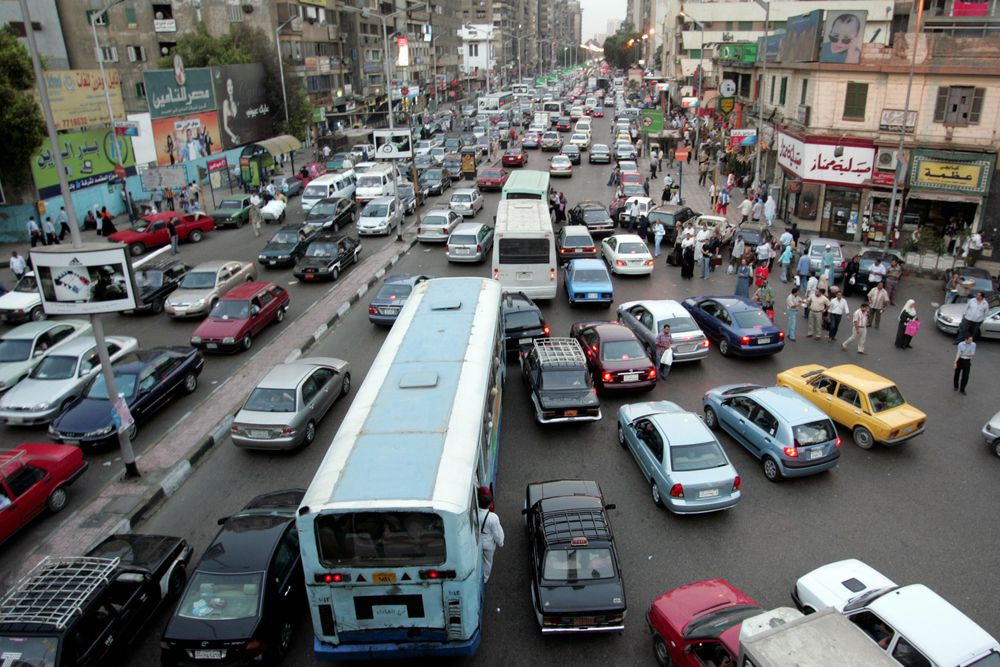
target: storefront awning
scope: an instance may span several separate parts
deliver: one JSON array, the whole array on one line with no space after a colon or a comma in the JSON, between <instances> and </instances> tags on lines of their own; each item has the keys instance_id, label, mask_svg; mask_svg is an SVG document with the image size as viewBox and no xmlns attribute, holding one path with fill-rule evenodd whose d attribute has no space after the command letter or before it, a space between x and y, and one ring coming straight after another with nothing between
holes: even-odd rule
<instances>
[{"instance_id":1,"label":"storefront awning","mask_svg":"<svg viewBox=\"0 0 1000 667\"><path fill-rule=\"evenodd\" d=\"M290 153L301 148L301 143L298 139L291 135L282 135L257 142L255 145L262 147L271 155L276 157L284 153Z\"/></svg>"},{"instance_id":2,"label":"storefront awning","mask_svg":"<svg viewBox=\"0 0 1000 667\"><path fill-rule=\"evenodd\" d=\"M910 189L907 195L907 200L912 199L916 199L957 203L981 204L984 200L981 196L940 191L936 190Z\"/></svg>"}]
</instances>

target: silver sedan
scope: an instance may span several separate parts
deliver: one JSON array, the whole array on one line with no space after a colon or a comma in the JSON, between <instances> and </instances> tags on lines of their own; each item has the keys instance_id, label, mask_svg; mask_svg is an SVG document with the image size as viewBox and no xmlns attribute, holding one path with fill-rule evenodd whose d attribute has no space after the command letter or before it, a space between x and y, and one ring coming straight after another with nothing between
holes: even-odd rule
<instances>
[{"instance_id":1,"label":"silver sedan","mask_svg":"<svg viewBox=\"0 0 1000 667\"><path fill-rule=\"evenodd\" d=\"M336 358L314 357L303 358L276 366L255 387L234 419L231 429L231 438L235 446L249 449L286 450L310 444L315 438L317 425L338 398L350 392L351 382L348 362Z\"/></svg>"}]
</instances>

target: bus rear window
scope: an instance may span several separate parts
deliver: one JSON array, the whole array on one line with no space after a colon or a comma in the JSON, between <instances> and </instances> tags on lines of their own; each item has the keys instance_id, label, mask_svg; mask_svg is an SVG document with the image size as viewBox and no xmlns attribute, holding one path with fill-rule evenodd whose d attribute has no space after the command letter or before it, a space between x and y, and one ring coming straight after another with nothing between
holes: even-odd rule
<instances>
[{"instance_id":1,"label":"bus rear window","mask_svg":"<svg viewBox=\"0 0 1000 667\"><path fill-rule=\"evenodd\" d=\"M512 200L517 199L538 200L542 200L542 195L537 192L521 192L505 191L505 199Z\"/></svg>"},{"instance_id":2,"label":"bus rear window","mask_svg":"<svg viewBox=\"0 0 1000 667\"><path fill-rule=\"evenodd\" d=\"M444 528L442 518L436 514L421 512L361 512L345 514L322 514L315 519L315 529L320 562L326 567L349 566L360 567L394 565L426 565L443 563L446 559Z\"/></svg>"},{"instance_id":3,"label":"bus rear window","mask_svg":"<svg viewBox=\"0 0 1000 667\"><path fill-rule=\"evenodd\" d=\"M550 260L550 239L544 238L507 238L498 240L499 264L548 264Z\"/></svg>"}]
</instances>

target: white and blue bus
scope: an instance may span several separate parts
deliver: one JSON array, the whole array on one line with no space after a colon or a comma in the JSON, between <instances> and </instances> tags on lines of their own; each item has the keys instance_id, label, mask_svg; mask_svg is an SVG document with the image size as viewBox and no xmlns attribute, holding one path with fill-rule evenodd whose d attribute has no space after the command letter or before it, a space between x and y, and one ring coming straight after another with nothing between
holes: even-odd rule
<instances>
[{"instance_id":1,"label":"white and blue bus","mask_svg":"<svg viewBox=\"0 0 1000 667\"><path fill-rule=\"evenodd\" d=\"M481 545L477 511L477 487L493 485L496 477L502 387L505 369L500 285L494 280L471 278L432 279L414 288L366 376L307 491L298 512L297 526L318 659L388 659L410 656L473 655L480 644L482 613Z\"/></svg>"}]
</instances>

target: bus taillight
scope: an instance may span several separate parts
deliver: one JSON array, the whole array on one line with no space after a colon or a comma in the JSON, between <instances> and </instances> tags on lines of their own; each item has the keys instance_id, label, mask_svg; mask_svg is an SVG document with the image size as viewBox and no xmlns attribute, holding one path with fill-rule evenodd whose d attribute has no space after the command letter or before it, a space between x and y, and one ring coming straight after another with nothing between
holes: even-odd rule
<instances>
[{"instance_id":1,"label":"bus taillight","mask_svg":"<svg viewBox=\"0 0 1000 667\"><path fill-rule=\"evenodd\" d=\"M556 277L556 271L554 268L550 268L550 281L555 281Z\"/></svg>"},{"instance_id":2,"label":"bus taillight","mask_svg":"<svg viewBox=\"0 0 1000 667\"><path fill-rule=\"evenodd\" d=\"M325 584L347 583L351 581L351 574L335 573L317 573L314 578L316 583Z\"/></svg>"},{"instance_id":3,"label":"bus taillight","mask_svg":"<svg viewBox=\"0 0 1000 667\"><path fill-rule=\"evenodd\" d=\"M452 579L456 578L456 572L453 570L420 570L419 575L420 579L425 580Z\"/></svg>"}]
</instances>

